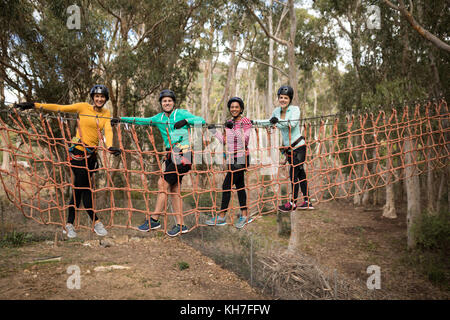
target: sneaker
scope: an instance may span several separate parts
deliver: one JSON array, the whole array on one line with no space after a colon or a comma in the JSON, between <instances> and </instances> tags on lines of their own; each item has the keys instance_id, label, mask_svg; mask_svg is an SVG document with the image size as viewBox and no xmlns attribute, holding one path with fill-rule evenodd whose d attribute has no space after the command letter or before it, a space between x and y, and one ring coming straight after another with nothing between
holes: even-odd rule
<instances>
[{"instance_id":1,"label":"sneaker","mask_svg":"<svg viewBox=\"0 0 450 320\"><path fill-rule=\"evenodd\" d=\"M246 224L250 223L254 220L252 219L254 218L250 217L249 216L247 221L247 217L243 216L240 216L236 222L235 225L235 227L239 229L243 228Z\"/></svg>"},{"instance_id":2,"label":"sneaker","mask_svg":"<svg viewBox=\"0 0 450 320\"><path fill-rule=\"evenodd\" d=\"M279 206L279 211L285 212L289 212L295 210L296 210L297 206L294 202L294 204L291 204L291 202L288 202L283 205Z\"/></svg>"},{"instance_id":3,"label":"sneaker","mask_svg":"<svg viewBox=\"0 0 450 320\"><path fill-rule=\"evenodd\" d=\"M299 206L298 209L303 210L308 209L313 210L314 208L311 202L304 201L302 204L302 205Z\"/></svg>"},{"instance_id":4,"label":"sneaker","mask_svg":"<svg viewBox=\"0 0 450 320\"><path fill-rule=\"evenodd\" d=\"M215 225L220 226L225 226L227 224L226 221L226 217L222 217L219 215L215 216L217 217L212 217L209 219L205 221L206 225L213 226Z\"/></svg>"},{"instance_id":5,"label":"sneaker","mask_svg":"<svg viewBox=\"0 0 450 320\"><path fill-rule=\"evenodd\" d=\"M75 229L73 225L71 224L66 224L65 229L65 231L63 228L63 234L67 234L68 239L69 238L73 238L77 237L77 232L76 234Z\"/></svg>"},{"instance_id":6,"label":"sneaker","mask_svg":"<svg viewBox=\"0 0 450 320\"><path fill-rule=\"evenodd\" d=\"M183 225L180 229L180 225L178 224L176 224L171 230L167 232L168 235L172 237L179 235L181 233L187 233L189 231L187 227L188 226Z\"/></svg>"},{"instance_id":7,"label":"sneaker","mask_svg":"<svg viewBox=\"0 0 450 320\"><path fill-rule=\"evenodd\" d=\"M107 231L104 227L104 226L101 222L97 222L96 224L95 222L94 229L95 233L100 236L106 236L108 232Z\"/></svg>"},{"instance_id":8,"label":"sneaker","mask_svg":"<svg viewBox=\"0 0 450 320\"><path fill-rule=\"evenodd\" d=\"M145 221L142 225L138 226L138 230L145 232L147 232L150 230L159 229L161 226L159 220L155 220L152 218L150 218L150 227L149 224L149 220L145 220Z\"/></svg>"}]
</instances>

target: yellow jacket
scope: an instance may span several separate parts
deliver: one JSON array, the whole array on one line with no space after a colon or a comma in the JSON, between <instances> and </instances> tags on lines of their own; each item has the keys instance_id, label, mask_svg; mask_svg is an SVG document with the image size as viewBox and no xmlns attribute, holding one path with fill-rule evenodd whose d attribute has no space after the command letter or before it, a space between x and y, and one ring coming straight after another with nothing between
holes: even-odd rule
<instances>
[{"instance_id":1,"label":"yellow jacket","mask_svg":"<svg viewBox=\"0 0 450 320\"><path fill-rule=\"evenodd\" d=\"M97 147L99 143L99 135L98 131L104 130L104 134L106 139L106 144L107 148L112 147L113 138L113 134L110 121L110 112L108 109L102 108L100 112L95 111L93 106L85 102L68 105L47 104L39 103L35 103L35 108L42 108L51 111L56 112L79 113L79 125L77 129L76 136L78 138L86 145L90 147ZM78 149L83 150L82 146L77 146Z\"/></svg>"}]
</instances>

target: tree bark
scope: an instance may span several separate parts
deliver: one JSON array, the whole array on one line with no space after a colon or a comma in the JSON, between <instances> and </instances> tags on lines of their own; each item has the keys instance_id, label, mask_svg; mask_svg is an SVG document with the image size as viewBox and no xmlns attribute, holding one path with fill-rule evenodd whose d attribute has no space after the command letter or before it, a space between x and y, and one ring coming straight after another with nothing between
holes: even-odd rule
<instances>
[{"instance_id":1,"label":"tree bark","mask_svg":"<svg viewBox=\"0 0 450 320\"><path fill-rule=\"evenodd\" d=\"M427 208L428 212L432 214L435 213L436 209L436 197L435 182L433 164L432 160L430 160L432 156L432 152L429 148L427 151L427 158L428 158L426 163L427 169Z\"/></svg>"},{"instance_id":2,"label":"tree bark","mask_svg":"<svg viewBox=\"0 0 450 320\"><path fill-rule=\"evenodd\" d=\"M394 185L388 178L388 182L386 186L386 202L383 208L383 212L382 216L386 218L393 219L397 218L395 203L395 190ZM391 175L390 171L389 173L388 171L387 176L391 176Z\"/></svg>"},{"instance_id":3,"label":"tree bark","mask_svg":"<svg viewBox=\"0 0 450 320\"><path fill-rule=\"evenodd\" d=\"M436 211L437 213L441 212L442 208L442 204L444 200L443 198L446 191L447 191L448 181L448 177L447 170L444 168L440 174L440 179L437 196L436 205Z\"/></svg>"},{"instance_id":4,"label":"tree bark","mask_svg":"<svg viewBox=\"0 0 450 320\"><path fill-rule=\"evenodd\" d=\"M289 38L287 50L288 55L289 75L289 85L293 88L294 94L292 105L298 105L299 101L297 91L298 93L297 66L295 56L295 37L297 25L297 21L294 4L294 0L289 0L288 5L289 5L290 27Z\"/></svg>"},{"instance_id":5,"label":"tree bark","mask_svg":"<svg viewBox=\"0 0 450 320\"><path fill-rule=\"evenodd\" d=\"M1 169L7 172L10 172L10 153L6 151L3 151L3 156ZM2 146L6 146L6 144L4 140L2 135L0 135L0 141Z\"/></svg>"},{"instance_id":6,"label":"tree bark","mask_svg":"<svg viewBox=\"0 0 450 320\"><path fill-rule=\"evenodd\" d=\"M291 104L298 105L297 89L298 89L297 68L295 57L295 36L297 24L297 20L295 11L294 0L289 0L287 6L289 13L290 20L289 39L287 40L279 38L277 34L271 33L261 20L249 6L245 1L244 4L249 12L255 19L261 27L269 39L272 39L281 45L285 46L287 49L288 62L289 70L288 76L289 84L294 90L294 98ZM281 18L282 19L284 15L284 10ZM277 27L277 32L279 29Z\"/></svg>"},{"instance_id":7,"label":"tree bark","mask_svg":"<svg viewBox=\"0 0 450 320\"><path fill-rule=\"evenodd\" d=\"M238 38L235 34L231 34L229 39L231 47L227 75L227 80L224 88L224 92L221 99L216 107L213 118L215 120L217 119L218 122L222 122L225 120L226 116L225 110L222 106L226 103L229 98L235 94L235 83L233 86L233 82L235 82L237 62L236 61L236 50Z\"/></svg>"},{"instance_id":8,"label":"tree bark","mask_svg":"<svg viewBox=\"0 0 450 320\"><path fill-rule=\"evenodd\" d=\"M268 69L267 95L267 100L265 108L265 114L269 115L271 113L273 97L273 68L269 66ZM268 60L269 65L273 65L274 55L274 40L270 38L269 39L269 62ZM272 12L270 9L269 22L269 32L273 34L272 16ZM273 6L273 0L271 2L271 9Z\"/></svg>"},{"instance_id":9,"label":"tree bark","mask_svg":"<svg viewBox=\"0 0 450 320\"><path fill-rule=\"evenodd\" d=\"M416 243L417 235L413 232L412 228L417 222L421 214L420 189L420 179L416 172L417 169L414 160L416 157L416 150L413 149L413 142L410 134L409 137L405 137L404 144L405 174L405 179L407 198L407 245L408 249L412 249L416 247Z\"/></svg>"},{"instance_id":10,"label":"tree bark","mask_svg":"<svg viewBox=\"0 0 450 320\"><path fill-rule=\"evenodd\" d=\"M206 121L208 124L210 121L209 102L210 98L210 92L212 84L212 56L206 60L204 64L203 81L202 87L201 106L201 114L202 116Z\"/></svg>"},{"instance_id":11,"label":"tree bark","mask_svg":"<svg viewBox=\"0 0 450 320\"><path fill-rule=\"evenodd\" d=\"M394 144L387 142L387 157L386 172L385 176L387 185L386 186L386 202L383 208L383 212L382 216L386 218L393 219L397 218L395 203L395 190L394 175L391 171L393 167L392 163L394 160L392 156L392 148Z\"/></svg>"}]
</instances>

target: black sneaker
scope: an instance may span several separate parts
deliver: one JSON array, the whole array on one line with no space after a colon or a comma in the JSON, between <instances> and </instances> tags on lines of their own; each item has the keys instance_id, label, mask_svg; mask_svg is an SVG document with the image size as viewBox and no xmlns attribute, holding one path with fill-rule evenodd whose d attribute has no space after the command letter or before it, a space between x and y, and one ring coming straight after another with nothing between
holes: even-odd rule
<instances>
[{"instance_id":1,"label":"black sneaker","mask_svg":"<svg viewBox=\"0 0 450 320\"><path fill-rule=\"evenodd\" d=\"M161 227L160 222L157 220L153 220L151 217L150 219L150 226L149 224L149 220L145 220L144 224L140 225L138 228L140 231L147 232L151 229L152 230L157 229Z\"/></svg>"},{"instance_id":2,"label":"black sneaker","mask_svg":"<svg viewBox=\"0 0 450 320\"><path fill-rule=\"evenodd\" d=\"M176 224L171 230L167 232L168 235L172 237L174 237L180 234L181 233L187 233L189 231L187 227L188 226L183 225L181 228L179 224Z\"/></svg>"}]
</instances>

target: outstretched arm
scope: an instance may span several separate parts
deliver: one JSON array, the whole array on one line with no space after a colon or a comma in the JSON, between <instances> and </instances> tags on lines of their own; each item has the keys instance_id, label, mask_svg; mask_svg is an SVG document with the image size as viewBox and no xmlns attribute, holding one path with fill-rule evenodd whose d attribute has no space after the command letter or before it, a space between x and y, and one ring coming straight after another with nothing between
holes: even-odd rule
<instances>
[{"instance_id":1,"label":"outstretched arm","mask_svg":"<svg viewBox=\"0 0 450 320\"><path fill-rule=\"evenodd\" d=\"M155 122L158 122L155 114L155 116L147 118L139 117L121 117L120 120L121 122L133 124L142 125L155 125Z\"/></svg>"},{"instance_id":2,"label":"outstretched arm","mask_svg":"<svg viewBox=\"0 0 450 320\"><path fill-rule=\"evenodd\" d=\"M50 104L38 103L34 103L35 107L35 109L37 109L41 108L49 111L58 112L63 112L74 113L81 112L85 106L86 103L77 103L68 105Z\"/></svg>"},{"instance_id":3,"label":"outstretched arm","mask_svg":"<svg viewBox=\"0 0 450 320\"><path fill-rule=\"evenodd\" d=\"M205 124L206 122L202 117L196 116L190 113L189 111L180 109L179 111L183 111L182 112L181 116L186 120L188 125L193 126L191 125L201 124Z\"/></svg>"},{"instance_id":4,"label":"outstretched arm","mask_svg":"<svg viewBox=\"0 0 450 320\"><path fill-rule=\"evenodd\" d=\"M265 127L269 127L275 125L271 121L272 118L276 117L277 112L277 109L274 109L270 118L265 120L252 120L252 124L255 125Z\"/></svg>"}]
</instances>

